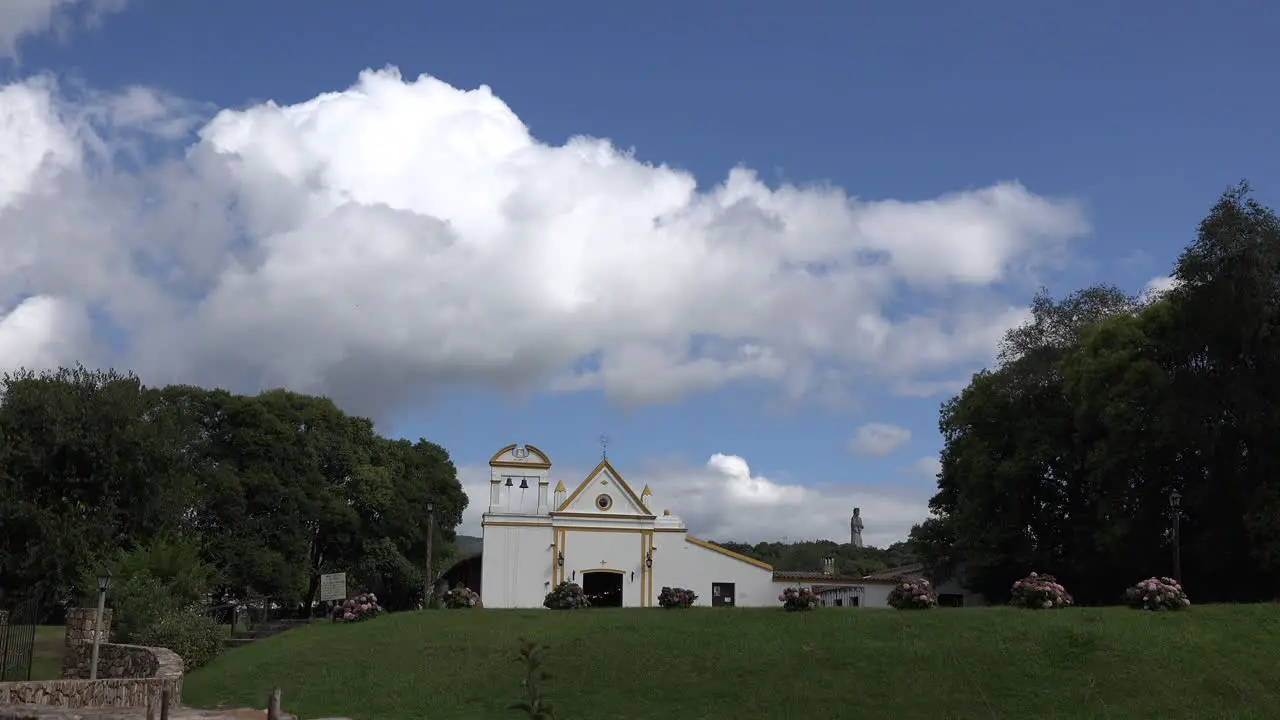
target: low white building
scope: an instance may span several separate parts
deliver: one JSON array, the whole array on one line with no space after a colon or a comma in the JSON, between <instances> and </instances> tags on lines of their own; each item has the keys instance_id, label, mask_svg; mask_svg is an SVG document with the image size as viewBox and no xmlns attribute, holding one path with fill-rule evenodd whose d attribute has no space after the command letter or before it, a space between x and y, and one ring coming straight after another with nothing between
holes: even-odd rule
<instances>
[{"instance_id":1,"label":"low white building","mask_svg":"<svg viewBox=\"0 0 1280 720\"><path fill-rule=\"evenodd\" d=\"M479 558L468 558L468 577L480 576L477 589L485 608L538 608L555 585L566 580L580 584L596 606L656 607L663 586L687 588L698 594L696 605L754 607L779 606L778 595L786 587L817 585L833 588L832 600L857 597L852 606L883 607L893 580L834 577L830 574L775 572L770 565L690 535L682 520L666 508L656 513L651 490L647 486L637 494L605 458L570 493L561 481L551 491L550 458L537 447L509 445L492 456L489 507L482 519L483 551Z\"/></svg>"}]
</instances>

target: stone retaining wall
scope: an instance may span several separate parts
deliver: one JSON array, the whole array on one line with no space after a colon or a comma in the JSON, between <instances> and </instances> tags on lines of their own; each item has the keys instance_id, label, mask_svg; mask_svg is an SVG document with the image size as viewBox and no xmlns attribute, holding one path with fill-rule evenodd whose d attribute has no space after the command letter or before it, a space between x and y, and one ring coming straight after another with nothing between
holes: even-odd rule
<instances>
[{"instance_id":1,"label":"stone retaining wall","mask_svg":"<svg viewBox=\"0 0 1280 720\"><path fill-rule=\"evenodd\" d=\"M96 610L81 608L68 611L62 680L0 683L0 706L25 704L69 708L128 708L145 707L149 700L158 708L162 691L168 689L172 706L180 706L184 666L180 656L168 649L106 643L111 621L110 610L103 614L102 641L99 646L98 679L88 681Z\"/></svg>"}]
</instances>

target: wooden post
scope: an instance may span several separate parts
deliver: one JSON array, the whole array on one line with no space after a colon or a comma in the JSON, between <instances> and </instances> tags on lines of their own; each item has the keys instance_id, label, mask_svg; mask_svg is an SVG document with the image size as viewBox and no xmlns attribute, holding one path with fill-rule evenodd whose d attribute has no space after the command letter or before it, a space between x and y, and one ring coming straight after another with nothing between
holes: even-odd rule
<instances>
[{"instance_id":1,"label":"wooden post","mask_svg":"<svg viewBox=\"0 0 1280 720\"><path fill-rule=\"evenodd\" d=\"M281 716L281 690L277 686L270 696L267 711L267 720L280 720Z\"/></svg>"},{"instance_id":2,"label":"wooden post","mask_svg":"<svg viewBox=\"0 0 1280 720\"><path fill-rule=\"evenodd\" d=\"M170 692L168 688L163 688L161 694L160 720L169 720L170 700Z\"/></svg>"},{"instance_id":3,"label":"wooden post","mask_svg":"<svg viewBox=\"0 0 1280 720\"><path fill-rule=\"evenodd\" d=\"M424 609L431 609L431 605L433 592L433 577L432 557L434 526L434 504L428 512L426 542L426 548L424 588Z\"/></svg>"},{"instance_id":4,"label":"wooden post","mask_svg":"<svg viewBox=\"0 0 1280 720\"><path fill-rule=\"evenodd\" d=\"M146 720L156 720L154 704L154 697L149 694L147 698L146 711Z\"/></svg>"}]
</instances>

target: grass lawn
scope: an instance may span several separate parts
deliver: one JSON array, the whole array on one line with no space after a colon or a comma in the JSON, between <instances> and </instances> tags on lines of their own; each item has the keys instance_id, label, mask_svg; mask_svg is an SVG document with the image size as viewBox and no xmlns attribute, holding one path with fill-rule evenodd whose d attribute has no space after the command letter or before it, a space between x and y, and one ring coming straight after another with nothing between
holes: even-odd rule
<instances>
[{"instance_id":1,"label":"grass lawn","mask_svg":"<svg viewBox=\"0 0 1280 720\"><path fill-rule=\"evenodd\" d=\"M53 680L61 677L65 635L65 628L61 626L36 626L32 655L31 674L31 680ZM25 676L13 679L26 680Z\"/></svg>"},{"instance_id":2,"label":"grass lawn","mask_svg":"<svg viewBox=\"0 0 1280 720\"><path fill-rule=\"evenodd\" d=\"M272 687L282 687L285 710L306 717L349 716L358 720L519 718L504 707L521 695L521 669L514 661L519 635L550 645L544 693L554 701L559 720L702 719L865 718L1280 718L1280 605L1198 606L1187 612L1161 614L1118 608L1033 612L1004 608L935 610L924 612L821 610L805 613L759 610L434 611L396 614L353 625L314 624L229 652L186 678L183 703L200 707L263 706Z\"/></svg>"}]
</instances>

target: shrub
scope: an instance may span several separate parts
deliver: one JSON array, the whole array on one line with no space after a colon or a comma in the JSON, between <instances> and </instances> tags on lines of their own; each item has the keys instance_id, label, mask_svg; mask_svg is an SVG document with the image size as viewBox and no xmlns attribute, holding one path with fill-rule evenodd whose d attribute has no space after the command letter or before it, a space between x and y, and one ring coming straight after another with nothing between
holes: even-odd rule
<instances>
[{"instance_id":1,"label":"shrub","mask_svg":"<svg viewBox=\"0 0 1280 720\"><path fill-rule=\"evenodd\" d=\"M888 596L888 604L892 607L899 610L920 609L930 609L937 606L937 593L927 579L907 580L893 587Z\"/></svg>"},{"instance_id":2,"label":"shrub","mask_svg":"<svg viewBox=\"0 0 1280 720\"><path fill-rule=\"evenodd\" d=\"M664 608L687 608L692 607L698 596L692 590L681 588L663 587L658 598L659 605Z\"/></svg>"},{"instance_id":3,"label":"shrub","mask_svg":"<svg viewBox=\"0 0 1280 720\"><path fill-rule=\"evenodd\" d=\"M788 587L777 597L783 604L784 611L804 611L811 610L817 607L820 601L818 595L809 587L792 588Z\"/></svg>"},{"instance_id":4,"label":"shrub","mask_svg":"<svg viewBox=\"0 0 1280 720\"><path fill-rule=\"evenodd\" d=\"M183 539L174 540L158 537L144 544L138 544L117 553L106 562L113 575L107 599L114 611L112 635L117 641L136 643L147 628L167 616L198 611L212 582L213 569L201 560L199 544ZM97 600L97 573L96 568L84 574L81 583L86 607L95 607Z\"/></svg>"},{"instance_id":5,"label":"shrub","mask_svg":"<svg viewBox=\"0 0 1280 720\"><path fill-rule=\"evenodd\" d=\"M1168 577L1151 577L1138 583L1125 591L1125 601L1131 608L1156 611L1161 610L1179 610L1189 607L1191 603L1184 590L1176 580Z\"/></svg>"},{"instance_id":6,"label":"shrub","mask_svg":"<svg viewBox=\"0 0 1280 720\"><path fill-rule=\"evenodd\" d=\"M340 602L336 602L331 606L330 615L333 620L340 622L355 622L370 619L377 616L383 612L377 601L376 595L372 593L364 593Z\"/></svg>"},{"instance_id":7,"label":"shrub","mask_svg":"<svg viewBox=\"0 0 1280 720\"><path fill-rule=\"evenodd\" d=\"M580 609L590 607L590 603L582 589L578 584L569 582L561 582L552 589L546 596L544 600L544 607L549 609L566 610Z\"/></svg>"},{"instance_id":8,"label":"shrub","mask_svg":"<svg viewBox=\"0 0 1280 720\"><path fill-rule=\"evenodd\" d=\"M1027 609L1051 609L1067 607L1073 605L1074 601L1061 584L1051 575L1032 572L1029 576L1014 583L1012 587L1010 605Z\"/></svg>"},{"instance_id":9,"label":"shrub","mask_svg":"<svg viewBox=\"0 0 1280 720\"><path fill-rule=\"evenodd\" d=\"M218 623L209 617L182 613L177 613L161 617L138 634L136 642L142 646L165 648L173 651L183 659L185 673L203 666L213 660L220 651L225 632Z\"/></svg>"},{"instance_id":10,"label":"shrub","mask_svg":"<svg viewBox=\"0 0 1280 720\"><path fill-rule=\"evenodd\" d=\"M450 609L468 609L480 606L480 595L464 586L460 586L444 593L442 599L444 607Z\"/></svg>"}]
</instances>

